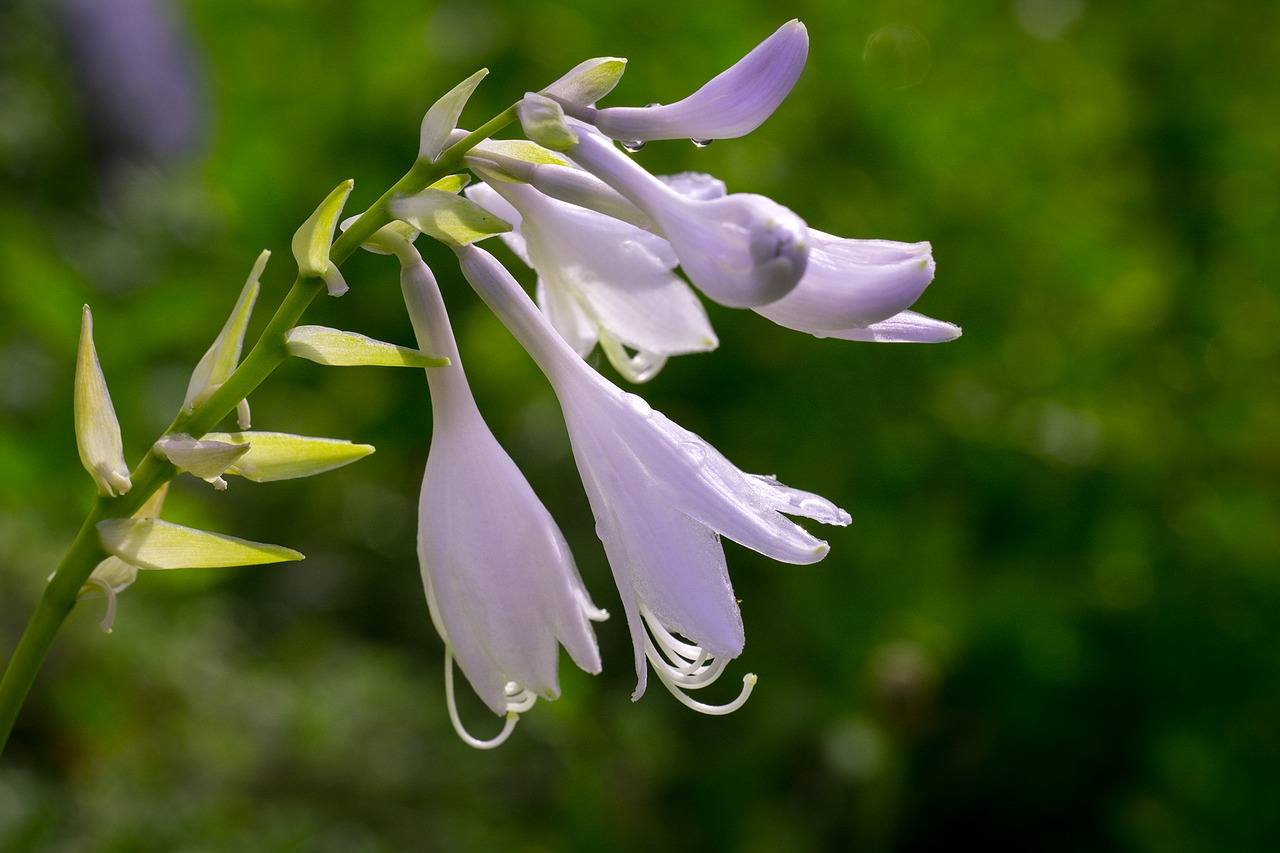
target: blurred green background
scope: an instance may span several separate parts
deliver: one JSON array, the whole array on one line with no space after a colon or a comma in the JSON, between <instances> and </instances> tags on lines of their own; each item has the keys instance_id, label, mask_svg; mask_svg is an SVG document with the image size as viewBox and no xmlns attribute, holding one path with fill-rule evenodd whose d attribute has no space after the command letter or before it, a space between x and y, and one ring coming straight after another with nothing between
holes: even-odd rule
<instances>
[{"instance_id":1,"label":"blurred green background","mask_svg":"<svg viewBox=\"0 0 1280 853\"><path fill-rule=\"evenodd\" d=\"M872 345L805 338L748 313L708 306L723 344L716 353L675 359L642 394L740 465L830 497L853 514L851 528L822 530L833 550L817 567L780 566L730 543L727 550L749 640L722 689L752 670L761 682L742 712L705 719L654 687L634 706L628 635L552 397L537 370L461 281L448 253L431 248L481 408L565 530L595 601L616 615L598 629L606 670L594 679L565 664L562 700L536 706L501 750L477 753L456 740L444 712L440 643L429 623L414 553L415 502L431 421L420 372L287 364L252 397L256 427L373 442L377 455L320 479L212 490L188 477L174 486L166 518L303 550L299 565L145 575L122 597L114 634L98 632L102 602L82 604L63 629L0 765L0 850L933 850L968 844L990 850L1269 851L1280 837L1280 417L1276 233L1280 218L1280 5L1052 0L745 3L450 2L0 1L0 646L7 655L93 496L74 449L70 394L81 304L87 301L131 461L164 429L260 248L273 249L254 333L290 283L292 230L340 179L355 178L354 212L408 168L425 108L480 65L492 69L463 119L476 124L590 55L629 56L629 71L608 103L635 105L681 98L794 15L809 26L811 59L793 95L762 129L736 142L651 144L636 158L652 171L709 170L737 190L768 194L832 234L932 242L939 274L917 309L964 326L963 339L943 346ZM393 263L367 255L348 264L349 295L317 303L307 319L408 343ZM478 732L493 723L468 694L462 711Z\"/></svg>"}]
</instances>

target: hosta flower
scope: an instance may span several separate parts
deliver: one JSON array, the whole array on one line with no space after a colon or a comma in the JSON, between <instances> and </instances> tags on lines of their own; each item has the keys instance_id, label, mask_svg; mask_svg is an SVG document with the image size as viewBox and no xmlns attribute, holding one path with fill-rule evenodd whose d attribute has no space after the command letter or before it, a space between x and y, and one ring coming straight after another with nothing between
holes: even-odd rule
<instances>
[{"instance_id":1,"label":"hosta flower","mask_svg":"<svg viewBox=\"0 0 1280 853\"><path fill-rule=\"evenodd\" d=\"M803 275L793 290L779 300L752 309L778 324L818 336L860 341L933 343L953 340L961 335L960 327L907 310L931 283L935 269L930 244L841 238L810 228L808 232L809 258ZM522 169L506 161L498 165L550 196L656 230L651 220L607 184L580 170L552 164L526 164ZM657 177L666 187L692 200L709 200L726 196L724 183L700 172ZM480 154L482 164L491 155Z\"/></svg>"},{"instance_id":2,"label":"hosta flower","mask_svg":"<svg viewBox=\"0 0 1280 853\"><path fill-rule=\"evenodd\" d=\"M937 342L955 339L960 333L959 327L907 311L933 279L935 267L930 244L838 238L811 228L809 264L796 289L778 301L753 309L779 325L820 336L864 341Z\"/></svg>"},{"instance_id":3,"label":"hosta flower","mask_svg":"<svg viewBox=\"0 0 1280 853\"><path fill-rule=\"evenodd\" d=\"M566 113L592 124L612 139L631 141L690 138L700 141L740 137L755 129L772 114L790 92L799 77L807 58L808 38L804 24L792 19L739 61L689 96L673 104L638 108L614 107L595 109L563 100Z\"/></svg>"},{"instance_id":4,"label":"hosta flower","mask_svg":"<svg viewBox=\"0 0 1280 853\"><path fill-rule=\"evenodd\" d=\"M591 126L566 118L560 105L541 95L527 93L517 109L525 134L540 144L565 153L629 201L653 222L654 231L668 240L689 280L709 297L730 307L753 307L775 301L790 291L803 273L808 254L806 225L795 213L763 196L742 193L707 200L686 198L662 183L616 148Z\"/></svg>"},{"instance_id":5,"label":"hosta flower","mask_svg":"<svg viewBox=\"0 0 1280 853\"><path fill-rule=\"evenodd\" d=\"M491 255L473 246L456 247L466 277L542 368L561 403L575 458L622 598L634 644L638 684L634 699L644 693L648 660L669 690L689 706L714 714L739 706L755 679L748 675L742 695L728 706L712 706L690 700L684 693L713 683L729 660L741 654L745 638L719 537L723 535L772 558L788 563L813 563L824 557L829 547L786 518L784 513L844 526L850 516L823 498L782 485L776 479L743 473L706 442L650 408L640 397L622 391L590 368L563 341L507 271Z\"/></svg>"},{"instance_id":6,"label":"hosta flower","mask_svg":"<svg viewBox=\"0 0 1280 853\"><path fill-rule=\"evenodd\" d=\"M538 273L537 300L561 336L584 357L598 343L615 368L631 381L645 381L655 375L670 355L710 350L718 344L703 307L689 286L673 270L677 260L664 240L625 222L547 197L527 185L497 182L492 186L481 184L468 188L467 196L517 228L501 237Z\"/></svg>"},{"instance_id":7,"label":"hosta flower","mask_svg":"<svg viewBox=\"0 0 1280 853\"><path fill-rule=\"evenodd\" d=\"M669 241L688 279L710 298L730 307L754 307L776 301L793 289L805 270L808 254L807 227L795 213L766 197L752 194L735 194L709 199L689 198L670 188L590 128L570 121L569 127L576 132L576 141L565 150L569 156L651 217L659 234Z\"/></svg>"},{"instance_id":8,"label":"hosta flower","mask_svg":"<svg viewBox=\"0 0 1280 853\"><path fill-rule=\"evenodd\" d=\"M559 695L558 670L559 646L563 644L576 664L590 673L600 672L601 664L589 620L606 617L590 603L562 534L519 470L497 442L480 415L469 388L437 285L430 271L406 241L401 248L403 294L421 347L448 357L452 364L428 370L435 426L422 485L418 545L423 580L432 618L446 645L446 679L450 716L461 738L477 747L497 746L510 733L518 714L528 709L538 697L553 699ZM454 658L486 706L508 719L501 735L490 741L480 741L467 734L459 719L453 697L452 664Z\"/></svg>"}]
</instances>

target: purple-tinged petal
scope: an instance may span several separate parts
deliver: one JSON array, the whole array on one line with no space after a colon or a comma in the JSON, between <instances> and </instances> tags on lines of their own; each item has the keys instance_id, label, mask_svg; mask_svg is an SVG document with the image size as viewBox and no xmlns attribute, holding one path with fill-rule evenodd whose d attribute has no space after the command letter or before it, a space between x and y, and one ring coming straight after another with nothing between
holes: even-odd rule
<instances>
[{"instance_id":1,"label":"purple-tinged petal","mask_svg":"<svg viewBox=\"0 0 1280 853\"><path fill-rule=\"evenodd\" d=\"M842 239L810 228L810 254L804 276L792 291L775 302L754 308L758 313L785 327L823 336L830 333L865 327L897 315L915 302L933 279L935 267L929 242L905 243L882 240Z\"/></svg>"},{"instance_id":2,"label":"purple-tinged petal","mask_svg":"<svg viewBox=\"0 0 1280 853\"><path fill-rule=\"evenodd\" d=\"M618 140L649 140L687 138L707 140L741 137L755 129L771 115L788 95L801 74L807 57L808 35L804 25L797 19L784 25L740 60L689 96L673 104L641 108L613 107L592 111L566 106L566 112L593 123L603 134Z\"/></svg>"}]
</instances>

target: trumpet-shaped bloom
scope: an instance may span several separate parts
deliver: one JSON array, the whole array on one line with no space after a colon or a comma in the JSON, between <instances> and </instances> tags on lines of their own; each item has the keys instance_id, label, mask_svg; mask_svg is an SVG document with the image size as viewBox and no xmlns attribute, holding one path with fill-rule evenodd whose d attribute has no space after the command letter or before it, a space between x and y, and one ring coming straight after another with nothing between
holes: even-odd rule
<instances>
[{"instance_id":1,"label":"trumpet-shaped bloom","mask_svg":"<svg viewBox=\"0 0 1280 853\"><path fill-rule=\"evenodd\" d=\"M821 497L784 486L773 478L745 474L702 439L673 423L636 396L620 390L585 364L563 341L506 270L490 254L471 246L456 248L466 277L542 368L561 403L575 458L622 598L634 644L638 684L634 699L644 693L648 660L671 693L693 708L714 714L735 708L744 698L755 678L747 676L743 695L727 706L710 706L690 700L684 692L709 685L743 648L744 635L719 536L724 536L780 561L801 564L817 562L829 547L786 518L783 513L840 525L849 523L849 515Z\"/></svg>"},{"instance_id":2,"label":"trumpet-shaped bloom","mask_svg":"<svg viewBox=\"0 0 1280 853\"><path fill-rule=\"evenodd\" d=\"M754 307L774 302L792 291L805 271L808 254L808 229L796 213L761 195L733 194L717 198L703 199L687 197L650 174L620 150L585 126L571 124L576 130L576 141L566 149L569 156L647 214L654 221L658 233L668 240L689 280L711 299L730 307Z\"/></svg>"},{"instance_id":3,"label":"trumpet-shaped bloom","mask_svg":"<svg viewBox=\"0 0 1280 853\"><path fill-rule=\"evenodd\" d=\"M822 337L889 342L943 342L960 336L960 327L908 311L933 279L935 267L930 244L839 238L811 228L809 265L795 289L778 301L753 309L758 313L780 325Z\"/></svg>"},{"instance_id":4,"label":"trumpet-shaped bloom","mask_svg":"<svg viewBox=\"0 0 1280 853\"><path fill-rule=\"evenodd\" d=\"M401 248L403 294L420 344L451 359L450 366L427 370L434 414L434 429L421 492L418 548L424 585L433 621L446 644L446 679L451 718L461 738L477 747L497 746L509 734L518 714L528 709L538 696L552 700L559 695L558 671L559 645L563 644L576 664L594 674L602 668L590 621L607 615L593 607L578 575L566 543L555 522L485 424L472 397L434 276L406 242ZM467 734L458 718L452 692L452 662L454 658L486 706L508 719L501 735L490 741L479 741Z\"/></svg>"},{"instance_id":5,"label":"trumpet-shaped bloom","mask_svg":"<svg viewBox=\"0 0 1280 853\"><path fill-rule=\"evenodd\" d=\"M673 104L639 108L615 107L595 109L565 101L566 113L595 125L603 134L618 140L638 141L683 138L691 138L699 141L740 137L754 130L770 116L788 95L799 77L807 58L808 36L804 25L796 19L784 25L740 60L689 96Z\"/></svg>"},{"instance_id":6,"label":"trumpet-shaped bloom","mask_svg":"<svg viewBox=\"0 0 1280 853\"><path fill-rule=\"evenodd\" d=\"M808 230L809 257L804 274L793 290L780 299L752 310L780 325L817 336L861 341L933 343L954 340L961 335L960 327L907 310L931 283L935 269L930 244L841 238L813 229ZM526 164L517 176L549 196L624 220L651 231L658 230L649 218L614 189L588 173L555 164ZM703 201L725 197L724 183L700 172L657 177L665 186L687 198ZM515 165L503 164L510 171L516 171Z\"/></svg>"},{"instance_id":7,"label":"trumpet-shaped bloom","mask_svg":"<svg viewBox=\"0 0 1280 853\"><path fill-rule=\"evenodd\" d=\"M581 355L585 355L598 343L615 368L633 383L652 379L670 355L712 350L718 343L701 303L691 289L673 270L677 260L664 240L634 226L584 208L551 199L527 185L495 182L473 186L466 191L470 198L517 227L501 237L538 273L538 302L562 337Z\"/></svg>"}]
</instances>

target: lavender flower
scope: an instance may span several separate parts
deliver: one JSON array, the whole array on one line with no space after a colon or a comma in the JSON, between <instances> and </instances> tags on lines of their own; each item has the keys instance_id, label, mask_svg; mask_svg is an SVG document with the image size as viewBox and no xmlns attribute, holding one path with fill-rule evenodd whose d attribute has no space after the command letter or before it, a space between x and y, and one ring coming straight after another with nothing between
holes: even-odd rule
<instances>
[{"instance_id":1,"label":"lavender flower","mask_svg":"<svg viewBox=\"0 0 1280 853\"><path fill-rule=\"evenodd\" d=\"M446 683L451 721L464 741L481 749L499 745L511 733L519 714L529 709L537 698L557 698L559 644L563 644L576 664L590 673L600 672L601 664L590 622L608 616L590 603L560 529L483 421L470 391L435 278L406 240L400 243L402 291L420 346L449 357L450 366L427 369L434 414L434 429L421 491L418 547L424 585L433 622L446 645ZM486 705L507 719L502 733L483 742L465 732L454 703L452 663L454 659Z\"/></svg>"},{"instance_id":2,"label":"lavender flower","mask_svg":"<svg viewBox=\"0 0 1280 853\"><path fill-rule=\"evenodd\" d=\"M640 397L621 391L585 364L559 336L503 266L484 250L471 246L455 247L465 276L541 367L561 403L574 453L621 596L633 640L638 683L633 699L645 692L648 659L665 686L686 705L708 713L724 713L741 705L755 680L747 675L739 699L722 707L696 702L684 694L714 682L727 662L741 653L745 637L719 539L722 535L780 561L801 564L817 562L829 547L784 517L783 512L831 524L846 525L850 517L827 500L739 470L709 444L651 409Z\"/></svg>"},{"instance_id":3,"label":"lavender flower","mask_svg":"<svg viewBox=\"0 0 1280 853\"><path fill-rule=\"evenodd\" d=\"M672 271L677 262L666 241L625 222L549 198L529 186L495 181L492 186L481 184L468 188L467 196L517 228L500 236L538 275L537 300L557 331L581 355L586 356L597 342L616 369L633 383L654 377L670 355L712 350L718 343L701 303L688 285Z\"/></svg>"}]
</instances>

